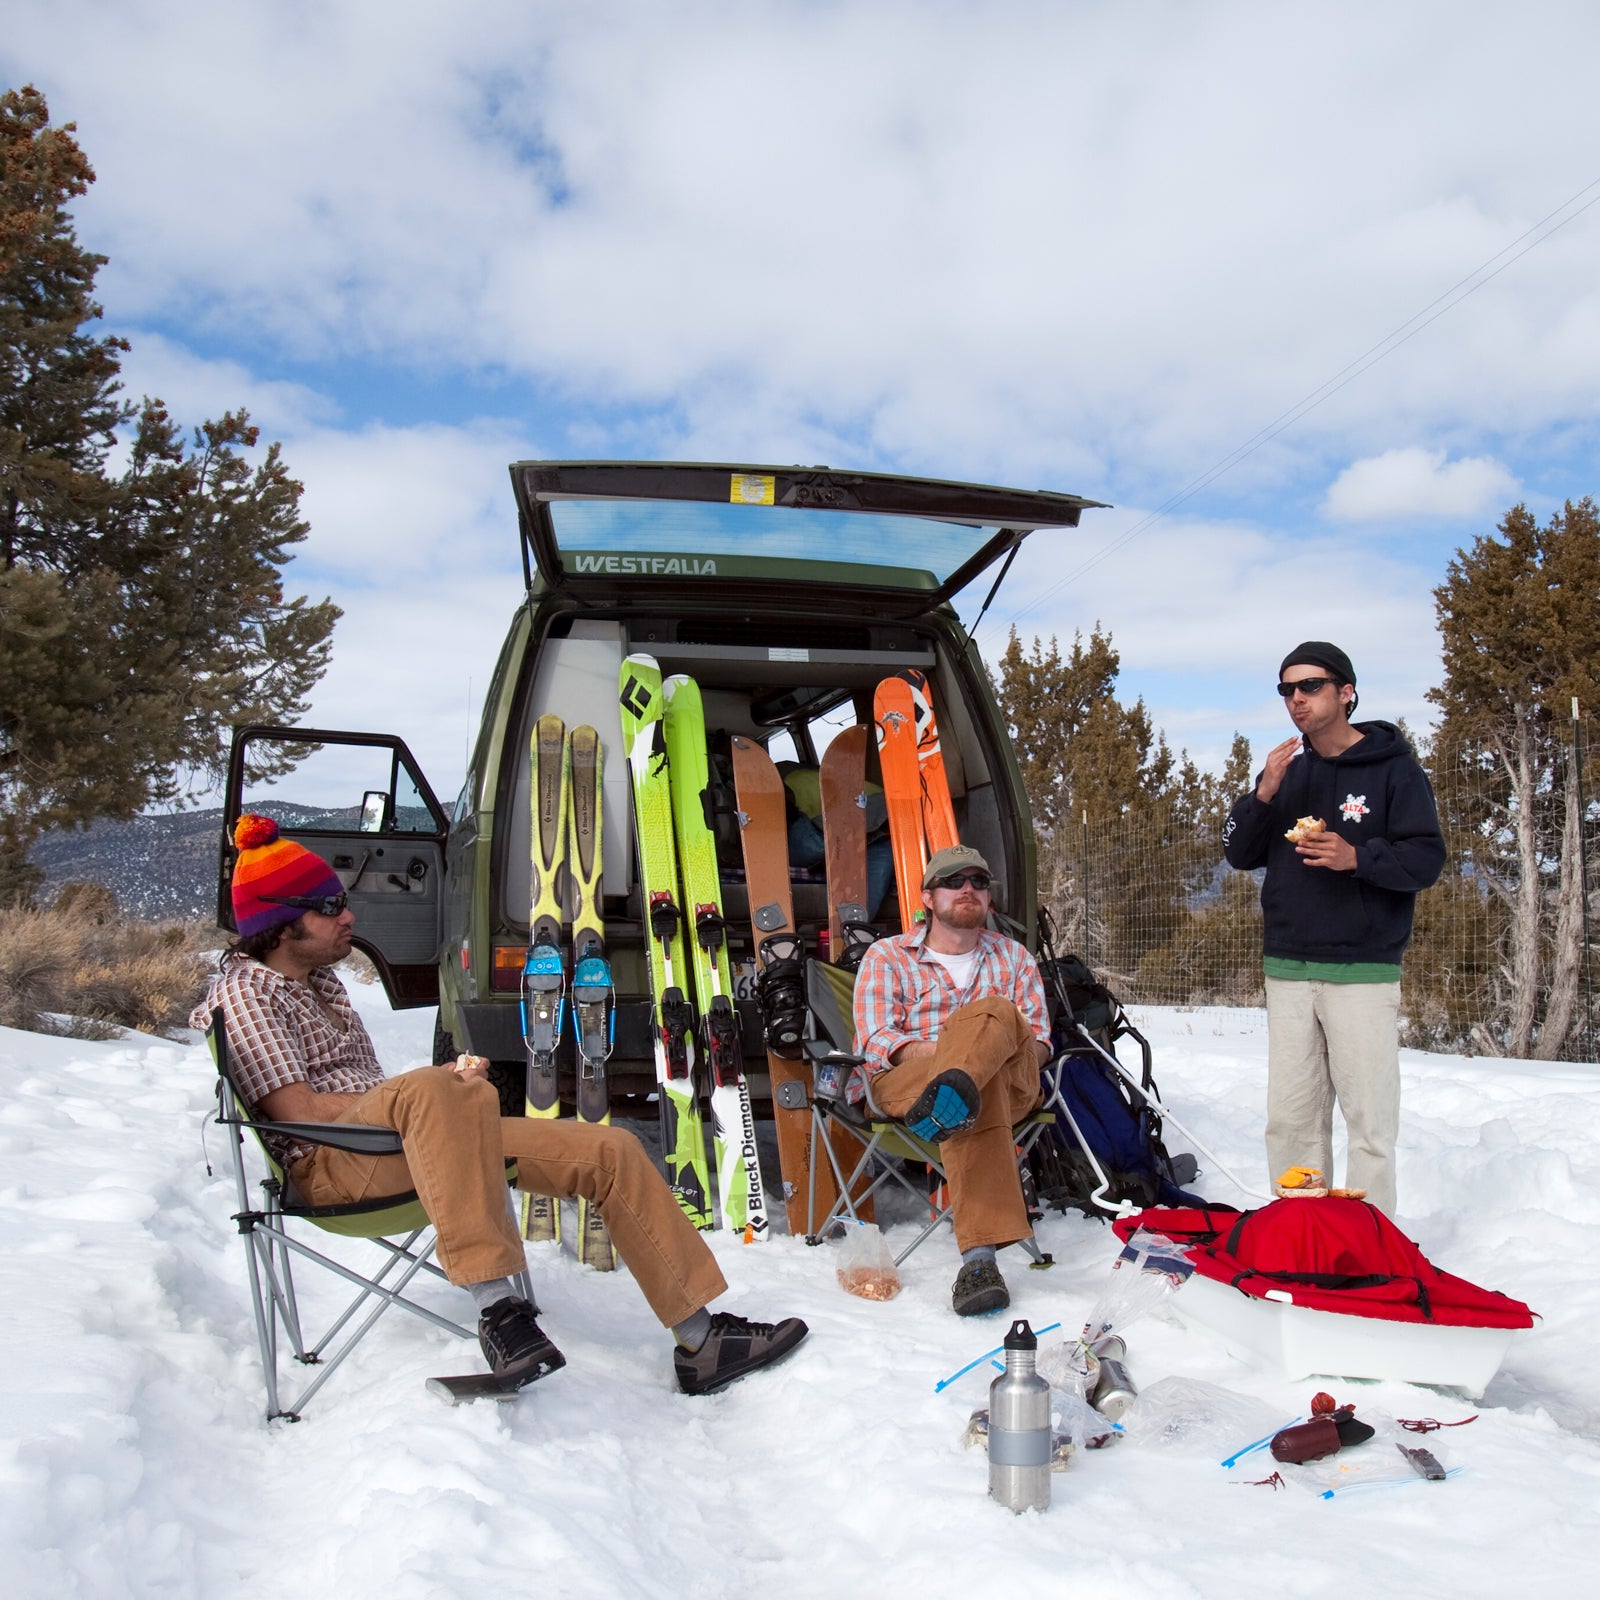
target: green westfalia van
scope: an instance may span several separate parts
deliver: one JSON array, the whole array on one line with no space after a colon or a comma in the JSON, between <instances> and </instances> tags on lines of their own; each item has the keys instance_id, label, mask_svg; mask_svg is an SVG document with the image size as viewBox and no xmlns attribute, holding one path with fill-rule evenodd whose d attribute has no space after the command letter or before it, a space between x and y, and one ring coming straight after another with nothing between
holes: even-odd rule
<instances>
[{"instance_id":1,"label":"green westfalia van","mask_svg":"<svg viewBox=\"0 0 1600 1600\"><path fill-rule=\"evenodd\" d=\"M654 1091L647 970L627 771L618 714L619 667L629 653L645 652L702 686L708 730L759 740L777 760L814 766L834 731L871 718L876 683L903 668L919 668L931 682L959 831L994 867L996 912L1031 945L1036 902L1033 836L1024 788L986 670L950 602L980 578L996 587L1025 537L1075 528L1091 501L1071 495L819 468L667 463L526 461L511 466L526 581L489 689L464 789L447 812L399 735L248 725L235 729L219 863L218 918L229 927L233 824L242 811L263 810L337 869L358 917L354 943L372 958L395 1007L439 1006L435 1059L466 1050L491 1058L507 1109L521 1108L524 1055L519 1002L530 924L530 732L545 712L598 729L605 747L603 911L617 994L616 1047L610 1064L614 1115L642 1112ZM732 942L752 1092L767 1095L749 938ZM827 924L826 882L815 868L792 873L795 919L810 943ZM724 870L725 915L735 931L746 926L748 904L734 856ZM899 930L893 893L876 913L880 932ZM288 760L295 769L269 785L252 775ZM571 1039L564 1040L563 1099L571 1103ZM349 796L345 807L327 810L328 792ZM296 789L323 802L296 804Z\"/></svg>"}]
</instances>

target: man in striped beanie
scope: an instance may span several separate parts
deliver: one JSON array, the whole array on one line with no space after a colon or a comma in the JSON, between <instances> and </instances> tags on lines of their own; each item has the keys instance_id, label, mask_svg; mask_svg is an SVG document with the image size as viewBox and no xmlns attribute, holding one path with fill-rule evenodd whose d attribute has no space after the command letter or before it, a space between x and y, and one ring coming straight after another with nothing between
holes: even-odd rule
<instances>
[{"instance_id":1,"label":"man in striped beanie","mask_svg":"<svg viewBox=\"0 0 1600 1600\"><path fill-rule=\"evenodd\" d=\"M537 1307L517 1294L511 1279L527 1262L506 1201L505 1162L517 1161L519 1184L532 1192L566 1198L582 1195L598 1207L620 1255L663 1324L673 1330L677 1384L687 1393L709 1393L790 1353L807 1334L799 1318L768 1325L705 1309L727 1286L713 1256L688 1220L639 1140L625 1129L567 1120L503 1118L485 1058L472 1056L386 1078L364 1026L332 966L350 953L355 919L340 879L319 856L281 835L274 820L247 814L237 824L232 897L238 933L191 1024L204 1029L217 1006L223 1010L234 1077L252 1110L275 1122L352 1122L394 1128L406 1145L403 1155L361 1155L270 1134L266 1142L301 1202L325 1206L415 1191L437 1230L439 1263L452 1282L469 1289L480 1311L479 1340L494 1372L526 1384L565 1364L536 1321Z\"/></svg>"}]
</instances>

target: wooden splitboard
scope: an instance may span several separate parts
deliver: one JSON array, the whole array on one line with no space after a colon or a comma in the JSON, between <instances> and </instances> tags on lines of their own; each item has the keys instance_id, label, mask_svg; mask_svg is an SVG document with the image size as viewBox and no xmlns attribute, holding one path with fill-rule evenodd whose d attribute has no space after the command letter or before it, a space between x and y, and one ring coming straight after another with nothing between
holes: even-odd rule
<instances>
[{"instance_id":1,"label":"wooden splitboard","mask_svg":"<svg viewBox=\"0 0 1600 1600\"><path fill-rule=\"evenodd\" d=\"M795 936L789 870L784 782L764 748L738 735L732 737L732 756L753 937L759 967L763 940ZM780 1172L790 1235L803 1238L808 1227L808 1197L812 1123L809 1109L787 1109L779 1103L780 1086L794 1081L809 1087L810 1068L802 1058L791 1059L768 1049L767 1062L779 1152ZM819 1177L828 1170L826 1160L819 1161ZM818 1215L822 1214L822 1190L818 1190Z\"/></svg>"},{"instance_id":2,"label":"wooden splitboard","mask_svg":"<svg viewBox=\"0 0 1600 1600\"><path fill-rule=\"evenodd\" d=\"M866 754L870 729L861 724L844 730L835 737L822 758L819 773L829 909L829 958L837 962L845 950L844 923L865 923L868 919L867 899Z\"/></svg>"}]
</instances>

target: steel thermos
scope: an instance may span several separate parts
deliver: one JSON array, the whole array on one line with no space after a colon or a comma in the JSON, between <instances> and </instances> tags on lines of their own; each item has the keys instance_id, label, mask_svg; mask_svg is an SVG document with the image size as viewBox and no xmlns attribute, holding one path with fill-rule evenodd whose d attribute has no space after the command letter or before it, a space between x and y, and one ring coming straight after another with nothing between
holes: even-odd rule
<instances>
[{"instance_id":1,"label":"steel thermos","mask_svg":"<svg viewBox=\"0 0 1600 1600\"><path fill-rule=\"evenodd\" d=\"M1036 1338L1025 1318L1014 1322L1004 1342L1005 1371L990 1384L988 1443L990 1496L1014 1512L1049 1508L1052 1442L1049 1383L1036 1372Z\"/></svg>"}]
</instances>

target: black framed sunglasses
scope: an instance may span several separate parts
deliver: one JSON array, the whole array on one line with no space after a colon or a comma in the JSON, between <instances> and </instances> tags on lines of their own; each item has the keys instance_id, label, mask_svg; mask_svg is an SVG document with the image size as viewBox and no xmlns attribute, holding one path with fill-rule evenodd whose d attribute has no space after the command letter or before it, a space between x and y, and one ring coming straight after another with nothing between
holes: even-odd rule
<instances>
[{"instance_id":1,"label":"black framed sunglasses","mask_svg":"<svg viewBox=\"0 0 1600 1600\"><path fill-rule=\"evenodd\" d=\"M1338 682L1335 678L1323 676L1307 678L1290 682L1279 682L1276 686L1276 691L1283 699L1288 700L1297 692L1309 697L1317 694L1327 687Z\"/></svg>"},{"instance_id":2,"label":"black framed sunglasses","mask_svg":"<svg viewBox=\"0 0 1600 1600\"><path fill-rule=\"evenodd\" d=\"M954 891L969 887L979 892L988 893L993 883L989 874L974 871L966 873L960 873L938 879L935 886L942 889Z\"/></svg>"},{"instance_id":3,"label":"black framed sunglasses","mask_svg":"<svg viewBox=\"0 0 1600 1600\"><path fill-rule=\"evenodd\" d=\"M306 911L314 912L327 917L336 917L346 909L349 897L347 892L342 891L336 895L300 897L261 896L266 902Z\"/></svg>"}]
</instances>

